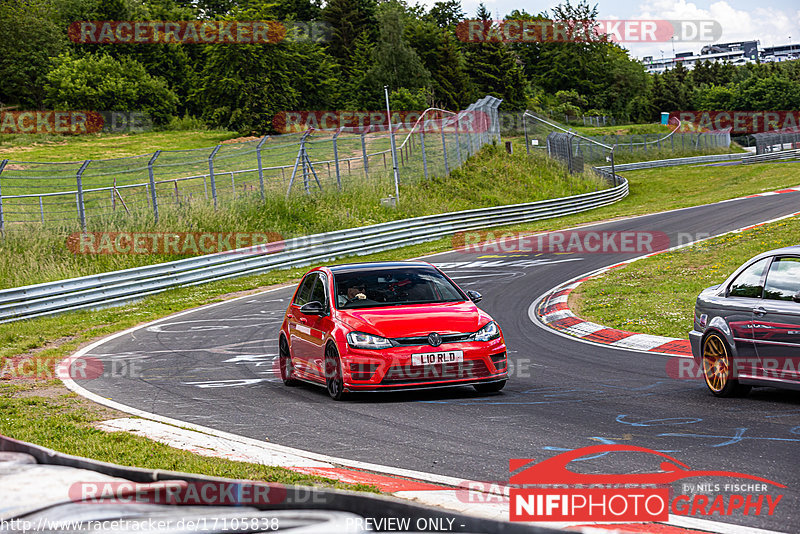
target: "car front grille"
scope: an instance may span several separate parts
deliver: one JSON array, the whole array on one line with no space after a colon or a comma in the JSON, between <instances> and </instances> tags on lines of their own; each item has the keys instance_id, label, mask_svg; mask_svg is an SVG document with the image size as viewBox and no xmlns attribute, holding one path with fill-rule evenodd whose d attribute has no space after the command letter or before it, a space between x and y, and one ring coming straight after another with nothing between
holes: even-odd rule
<instances>
[{"instance_id":1,"label":"car front grille","mask_svg":"<svg viewBox=\"0 0 800 534\"><path fill-rule=\"evenodd\" d=\"M490 376L489 370L483 360L467 360L462 362L425 366L397 365L390 367L382 380L381 384L396 384L432 381L477 378Z\"/></svg>"}]
</instances>

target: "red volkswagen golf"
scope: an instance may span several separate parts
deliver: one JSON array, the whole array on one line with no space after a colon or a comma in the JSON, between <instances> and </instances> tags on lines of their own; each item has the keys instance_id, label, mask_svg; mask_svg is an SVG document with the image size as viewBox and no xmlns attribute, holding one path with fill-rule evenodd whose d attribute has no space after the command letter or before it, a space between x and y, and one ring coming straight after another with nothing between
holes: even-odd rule
<instances>
[{"instance_id":1,"label":"red volkswagen golf","mask_svg":"<svg viewBox=\"0 0 800 534\"><path fill-rule=\"evenodd\" d=\"M503 388L508 377L506 347L500 328L489 315L475 305L482 297L475 291L464 292L440 270L426 262L377 262L314 268L303 277L286 312L279 336L279 357L281 377L286 385L293 386L302 381L326 386L331 397L339 401L347 392L471 385L479 392L496 392Z\"/></svg>"}]
</instances>

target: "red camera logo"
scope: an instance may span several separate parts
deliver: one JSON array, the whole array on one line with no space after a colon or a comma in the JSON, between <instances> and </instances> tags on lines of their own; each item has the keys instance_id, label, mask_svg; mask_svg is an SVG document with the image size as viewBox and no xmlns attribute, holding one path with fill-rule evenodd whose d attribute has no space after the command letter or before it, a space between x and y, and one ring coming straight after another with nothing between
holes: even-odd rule
<instances>
[{"instance_id":1,"label":"red camera logo","mask_svg":"<svg viewBox=\"0 0 800 534\"><path fill-rule=\"evenodd\" d=\"M511 521L668 521L670 513L678 515L730 515L737 511L747 515L772 515L783 495L754 495L753 492L766 492L768 485L785 488L782 484L760 477L738 472L695 470L665 453L641 447L624 445L597 445L569 451L535 464L510 477L509 516ZM610 452L633 452L656 456L660 463L660 472L623 474L587 474L571 471L567 467L571 461L586 456ZM717 495L713 499L706 495L677 494L670 502L671 483L694 477L724 477L759 482L740 484L707 484L697 487L714 491L734 491L732 495ZM511 470L529 464L532 460L510 460ZM692 485L684 484L683 491Z\"/></svg>"}]
</instances>

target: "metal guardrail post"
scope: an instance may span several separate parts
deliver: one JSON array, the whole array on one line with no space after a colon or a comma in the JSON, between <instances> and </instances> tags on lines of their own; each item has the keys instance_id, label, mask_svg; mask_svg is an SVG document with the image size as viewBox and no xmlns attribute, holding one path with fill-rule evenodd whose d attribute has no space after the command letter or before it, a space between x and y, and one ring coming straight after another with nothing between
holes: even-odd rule
<instances>
[{"instance_id":1,"label":"metal guardrail post","mask_svg":"<svg viewBox=\"0 0 800 534\"><path fill-rule=\"evenodd\" d=\"M221 147L221 145L217 145L209 156L208 158L209 168L209 179L210 177L212 195L214 207L215 211L217 208L217 198L215 178L214 174L213 159Z\"/></svg>"},{"instance_id":2,"label":"metal guardrail post","mask_svg":"<svg viewBox=\"0 0 800 534\"><path fill-rule=\"evenodd\" d=\"M4 218L2 196L2 184L0 179L0 235L4 235ZM2 172L9 161L6 159L1 161L0 162L0 175L2 175Z\"/></svg>"},{"instance_id":3,"label":"metal guardrail post","mask_svg":"<svg viewBox=\"0 0 800 534\"><path fill-rule=\"evenodd\" d=\"M81 166L76 175L77 192L76 196L77 200L77 205L81 226L82 231L86 231L86 219L84 199L82 183L82 175L92 160L85 160Z\"/></svg>"},{"instance_id":4,"label":"metal guardrail post","mask_svg":"<svg viewBox=\"0 0 800 534\"><path fill-rule=\"evenodd\" d=\"M424 121L423 124L423 129L419 132L422 157L423 162L424 176L427 181L429 179L428 172L427 160L425 143L424 136Z\"/></svg>"},{"instance_id":5,"label":"metal guardrail post","mask_svg":"<svg viewBox=\"0 0 800 534\"><path fill-rule=\"evenodd\" d=\"M368 178L368 158L366 149L365 138L365 134L363 131L360 136L361 138L362 152L363 162L365 177Z\"/></svg>"},{"instance_id":6,"label":"metal guardrail post","mask_svg":"<svg viewBox=\"0 0 800 534\"><path fill-rule=\"evenodd\" d=\"M155 221L157 223L159 219L159 216L157 200L157 196L155 184L153 167L154 163L159 156L162 150L157 150L150 159L148 163L148 170L150 187L151 191L152 203Z\"/></svg>"},{"instance_id":7,"label":"metal guardrail post","mask_svg":"<svg viewBox=\"0 0 800 534\"><path fill-rule=\"evenodd\" d=\"M343 128L338 128L335 133L333 137L333 147L335 167L337 184L338 189L341 190L341 182L339 162L337 142L339 136Z\"/></svg>"},{"instance_id":8,"label":"metal guardrail post","mask_svg":"<svg viewBox=\"0 0 800 534\"><path fill-rule=\"evenodd\" d=\"M258 144L256 148L256 152L258 169L258 173L260 185L260 189L261 199L264 200L265 198L265 192L262 161L261 149L265 142L269 139L270 135L265 135Z\"/></svg>"}]
</instances>

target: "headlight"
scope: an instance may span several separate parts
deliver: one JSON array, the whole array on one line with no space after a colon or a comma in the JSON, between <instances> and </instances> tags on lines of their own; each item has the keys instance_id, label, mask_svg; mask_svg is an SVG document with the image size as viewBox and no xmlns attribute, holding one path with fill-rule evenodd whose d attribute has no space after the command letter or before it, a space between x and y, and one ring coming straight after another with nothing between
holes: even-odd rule
<instances>
[{"instance_id":1,"label":"headlight","mask_svg":"<svg viewBox=\"0 0 800 534\"><path fill-rule=\"evenodd\" d=\"M489 341L500 337L500 330L498 326L494 321L491 321L488 323L473 335L473 340L478 341Z\"/></svg>"},{"instance_id":2,"label":"headlight","mask_svg":"<svg viewBox=\"0 0 800 534\"><path fill-rule=\"evenodd\" d=\"M363 349L384 349L392 346L392 343L387 339L382 337L359 332L349 332L346 337L348 343L352 348Z\"/></svg>"}]
</instances>

